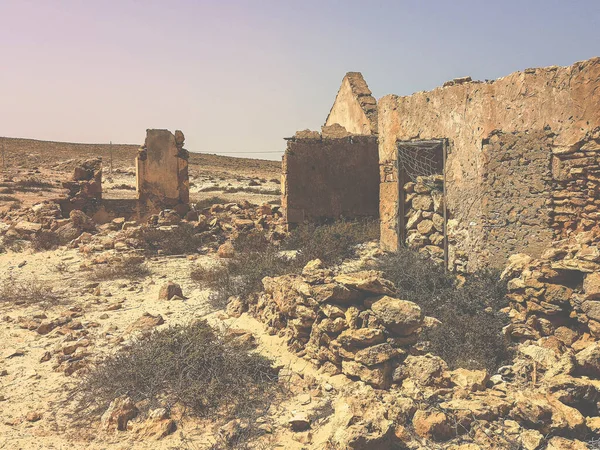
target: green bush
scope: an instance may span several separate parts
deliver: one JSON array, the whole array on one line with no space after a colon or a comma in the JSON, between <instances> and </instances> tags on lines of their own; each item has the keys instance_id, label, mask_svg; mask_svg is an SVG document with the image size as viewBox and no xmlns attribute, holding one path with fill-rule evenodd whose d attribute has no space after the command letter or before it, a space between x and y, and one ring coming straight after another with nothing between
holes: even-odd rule
<instances>
[{"instance_id":1,"label":"green bush","mask_svg":"<svg viewBox=\"0 0 600 450\"><path fill-rule=\"evenodd\" d=\"M461 367L475 369L485 368L491 373L510 359L511 349L501 330L509 321L507 316L499 311L508 305L505 282L500 281L499 273L485 270L472 274L466 275L463 283L459 283L456 277L445 272L443 267L409 249L402 249L394 254L388 254L379 261L378 269L383 271L385 277L396 284L399 297L419 304L426 315L435 317L441 321L441 325L425 333L422 337L428 341L432 352L440 356L453 368Z\"/></svg>"}]
</instances>

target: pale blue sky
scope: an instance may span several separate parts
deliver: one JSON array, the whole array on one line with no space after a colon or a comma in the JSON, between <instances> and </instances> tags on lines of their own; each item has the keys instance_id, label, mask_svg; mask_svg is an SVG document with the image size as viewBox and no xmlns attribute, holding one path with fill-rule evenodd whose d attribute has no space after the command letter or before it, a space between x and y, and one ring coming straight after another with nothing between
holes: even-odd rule
<instances>
[{"instance_id":1,"label":"pale blue sky","mask_svg":"<svg viewBox=\"0 0 600 450\"><path fill-rule=\"evenodd\" d=\"M600 0L417 1L259 0L252 1L52 0L0 0L0 135L77 142L101 142L142 143L146 128L183 129L189 150L211 152L257 152L246 156L278 159L286 145L282 139L300 129L317 129L323 124L345 71L361 71L377 99L388 93L404 95L433 88L454 77L469 75L476 79L492 79L530 67L562 65L600 55Z\"/></svg>"}]
</instances>

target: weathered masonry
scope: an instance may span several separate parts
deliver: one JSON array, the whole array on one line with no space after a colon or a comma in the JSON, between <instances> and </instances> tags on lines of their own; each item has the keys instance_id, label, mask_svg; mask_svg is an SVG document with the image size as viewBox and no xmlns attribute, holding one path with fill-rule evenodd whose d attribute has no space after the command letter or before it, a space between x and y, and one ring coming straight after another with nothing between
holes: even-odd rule
<instances>
[{"instance_id":1,"label":"weathered masonry","mask_svg":"<svg viewBox=\"0 0 600 450\"><path fill-rule=\"evenodd\" d=\"M183 147L185 138L182 132L178 130L173 135L169 130L148 129L144 146L140 148L136 159L137 187L138 198L143 202L156 209L189 204L188 152Z\"/></svg>"},{"instance_id":2,"label":"weathered masonry","mask_svg":"<svg viewBox=\"0 0 600 450\"><path fill-rule=\"evenodd\" d=\"M451 269L461 271L503 266L510 254L522 252L537 258L554 240L598 226L600 217L600 58L595 58L567 67L551 67L518 72L491 82L475 82L468 78L458 79L430 92L420 92L404 97L389 94L378 101L378 139L379 143L381 246L387 250L395 250L406 244L441 260L445 259Z\"/></svg>"},{"instance_id":3,"label":"weathered masonry","mask_svg":"<svg viewBox=\"0 0 600 450\"><path fill-rule=\"evenodd\" d=\"M286 221L290 226L308 220L315 221L341 217L352 218L378 215L379 182L378 167L377 122L376 102L360 73L352 72L345 76L325 124L321 132L307 130L298 132L293 138L289 138L283 161L282 180L282 204Z\"/></svg>"}]
</instances>

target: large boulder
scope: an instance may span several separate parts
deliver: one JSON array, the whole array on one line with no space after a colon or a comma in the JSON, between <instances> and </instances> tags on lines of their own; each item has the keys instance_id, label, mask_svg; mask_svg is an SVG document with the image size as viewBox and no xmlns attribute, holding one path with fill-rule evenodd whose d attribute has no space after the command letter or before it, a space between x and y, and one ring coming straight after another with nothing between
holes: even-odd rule
<instances>
[{"instance_id":1,"label":"large boulder","mask_svg":"<svg viewBox=\"0 0 600 450\"><path fill-rule=\"evenodd\" d=\"M585 300L593 300L600 299L600 272L595 272L587 275L586 276L583 283L583 287L585 294Z\"/></svg>"},{"instance_id":2,"label":"large boulder","mask_svg":"<svg viewBox=\"0 0 600 450\"><path fill-rule=\"evenodd\" d=\"M416 356L411 355L406 358L403 363L395 371L393 375L393 381L398 382L410 378L414 380L421 386L444 386L448 384L447 372L448 368L446 362L439 357L429 354Z\"/></svg>"},{"instance_id":3,"label":"large boulder","mask_svg":"<svg viewBox=\"0 0 600 450\"><path fill-rule=\"evenodd\" d=\"M388 389L392 380L392 368L389 362L385 362L381 364L374 365L369 367L355 361L343 360L342 363L342 373L351 377L355 377L372 386L381 389Z\"/></svg>"},{"instance_id":4,"label":"large boulder","mask_svg":"<svg viewBox=\"0 0 600 450\"><path fill-rule=\"evenodd\" d=\"M128 421L136 417L139 412L132 399L126 396L121 396L112 401L109 407L101 418L101 423L104 430L115 430L123 431L127 430Z\"/></svg>"},{"instance_id":5,"label":"large boulder","mask_svg":"<svg viewBox=\"0 0 600 450\"><path fill-rule=\"evenodd\" d=\"M515 400L514 407L509 415L524 427L536 429L545 434L550 433L567 433L571 435L576 435L585 432L585 419L578 410L562 403L555 396L539 392L529 391L520 391L515 394Z\"/></svg>"},{"instance_id":6,"label":"large boulder","mask_svg":"<svg viewBox=\"0 0 600 450\"><path fill-rule=\"evenodd\" d=\"M333 279L337 282L349 288L373 294L393 294L395 290L393 283L383 278L381 272L371 270L338 275Z\"/></svg>"},{"instance_id":7,"label":"large boulder","mask_svg":"<svg viewBox=\"0 0 600 450\"><path fill-rule=\"evenodd\" d=\"M416 304L412 302L398 299L387 296L383 296L372 304L371 308L376 317L382 322L385 327L394 333L403 336L407 336L413 333L422 325L424 316L420 307Z\"/></svg>"},{"instance_id":8,"label":"large boulder","mask_svg":"<svg viewBox=\"0 0 600 450\"><path fill-rule=\"evenodd\" d=\"M332 433L327 440L335 448L353 450L375 450L393 448L394 422L389 414L389 407L381 401L372 388L353 384L354 391L345 395L341 395L334 404L334 414L332 418Z\"/></svg>"},{"instance_id":9,"label":"large boulder","mask_svg":"<svg viewBox=\"0 0 600 450\"><path fill-rule=\"evenodd\" d=\"M583 375L587 375L595 377L600 377L600 344L596 342L590 345L576 354L576 360L577 372Z\"/></svg>"},{"instance_id":10,"label":"large boulder","mask_svg":"<svg viewBox=\"0 0 600 450\"><path fill-rule=\"evenodd\" d=\"M384 332L380 329L370 328L361 328L357 329L350 329L346 330L339 335L336 341L343 346L348 348L355 347L366 347L377 344L383 343L385 340Z\"/></svg>"},{"instance_id":11,"label":"large boulder","mask_svg":"<svg viewBox=\"0 0 600 450\"><path fill-rule=\"evenodd\" d=\"M436 441L442 441L450 439L453 434L453 432L451 420L444 412L431 410L432 411L418 410L413 417L413 425L416 433L423 438L430 439Z\"/></svg>"}]
</instances>

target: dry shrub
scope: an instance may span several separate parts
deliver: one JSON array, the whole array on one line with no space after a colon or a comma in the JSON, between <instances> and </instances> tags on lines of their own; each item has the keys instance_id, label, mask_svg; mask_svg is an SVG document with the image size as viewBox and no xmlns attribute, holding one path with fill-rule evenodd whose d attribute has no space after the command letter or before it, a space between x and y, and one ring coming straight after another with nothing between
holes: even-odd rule
<instances>
[{"instance_id":1,"label":"dry shrub","mask_svg":"<svg viewBox=\"0 0 600 450\"><path fill-rule=\"evenodd\" d=\"M409 249L402 249L396 253L387 255L380 260L378 268L384 272L385 277L396 284L399 297L419 304L426 315L435 317L441 321L441 325L425 333L422 337L428 341L432 352L440 356L453 368L487 369L491 373L510 359L511 349L501 330L510 320L500 310L509 304L506 295L506 285L499 279L499 273L491 271L482 271L465 276L464 284L460 287L454 276L445 272L443 267Z\"/></svg>"},{"instance_id":2,"label":"dry shrub","mask_svg":"<svg viewBox=\"0 0 600 450\"><path fill-rule=\"evenodd\" d=\"M156 252L160 250L163 254L170 255L176 255L196 252L203 244L203 238L196 232L192 223L182 222L172 229L163 229L143 226L139 231L138 237L145 242L144 248L152 252Z\"/></svg>"},{"instance_id":3,"label":"dry shrub","mask_svg":"<svg viewBox=\"0 0 600 450\"><path fill-rule=\"evenodd\" d=\"M43 230L35 234L31 242L33 250L38 251L47 250L51 250L56 248L64 243L60 236L55 232L47 230Z\"/></svg>"},{"instance_id":4,"label":"dry shrub","mask_svg":"<svg viewBox=\"0 0 600 450\"><path fill-rule=\"evenodd\" d=\"M228 199L222 197L216 196L212 196L205 199L200 200L194 205L196 210L202 210L210 207L216 204L226 204L230 202ZM219 189L216 190L220 190L220 187Z\"/></svg>"},{"instance_id":5,"label":"dry shrub","mask_svg":"<svg viewBox=\"0 0 600 450\"><path fill-rule=\"evenodd\" d=\"M106 264L102 265L98 265L89 273L89 278L96 281L105 281L119 279L140 279L149 276L151 272L143 258L132 256L119 259L113 260Z\"/></svg>"},{"instance_id":6,"label":"dry shrub","mask_svg":"<svg viewBox=\"0 0 600 450\"><path fill-rule=\"evenodd\" d=\"M28 280L21 280L16 278L11 274L0 282L0 305L8 306L9 305L26 305L28 306L35 305L43 309L63 303L61 296L54 292L52 286L35 278Z\"/></svg>"},{"instance_id":7,"label":"dry shrub","mask_svg":"<svg viewBox=\"0 0 600 450\"><path fill-rule=\"evenodd\" d=\"M30 177L25 179L20 180L14 183L15 190L24 192L31 191L48 190L53 188L54 186L53 184L45 181L40 180L39 178L34 177Z\"/></svg>"},{"instance_id":8,"label":"dry shrub","mask_svg":"<svg viewBox=\"0 0 600 450\"><path fill-rule=\"evenodd\" d=\"M10 251L15 252L19 252L23 251L26 247L27 243L22 237L14 235L5 235L0 238L0 253Z\"/></svg>"},{"instance_id":9,"label":"dry shrub","mask_svg":"<svg viewBox=\"0 0 600 450\"><path fill-rule=\"evenodd\" d=\"M342 221L319 225L304 225L295 229L280 247L269 241L264 234L256 230L248 233L240 234L233 242L235 257L223 265L216 268L199 266L192 270L191 278L198 282L202 282L213 291L209 297L209 301L213 307L222 308L226 306L228 298L232 296L240 296L245 301L249 295L262 291L262 279L267 276L274 277L290 273L299 273L308 261L319 258L326 264L340 263L343 259L354 256L356 245L378 238L378 226L374 220L366 221ZM296 257L290 258L282 255L281 249L296 250Z\"/></svg>"},{"instance_id":10,"label":"dry shrub","mask_svg":"<svg viewBox=\"0 0 600 450\"><path fill-rule=\"evenodd\" d=\"M0 195L0 202L8 202L21 203L21 202L18 198L11 195Z\"/></svg>"},{"instance_id":11,"label":"dry shrub","mask_svg":"<svg viewBox=\"0 0 600 450\"><path fill-rule=\"evenodd\" d=\"M355 246L379 238L379 221L372 219L362 219L360 220L343 220L322 224L304 224L294 229L283 243L283 248L299 251L300 265L314 259L320 259L326 264L337 264L355 255Z\"/></svg>"},{"instance_id":12,"label":"dry shrub","mask_svg":"<svg viewBox=\"0 0 600 450\"><path fill-rule=\"evenodd\" d=\"M277 379L277 373L269 359L250 351L247 345L242 345L232 337L209 326L205 320L186 325L177 325L153 332L149 335L135 340L128 348L102 359L84 378L76 393L80 409L92 415L98 415L105 411L113 399L123 395L129 396L143 413L158 407L172 408L177 405L187 416L253 419L266 411L280 388Z\"/></svg>"}]
</instances>

